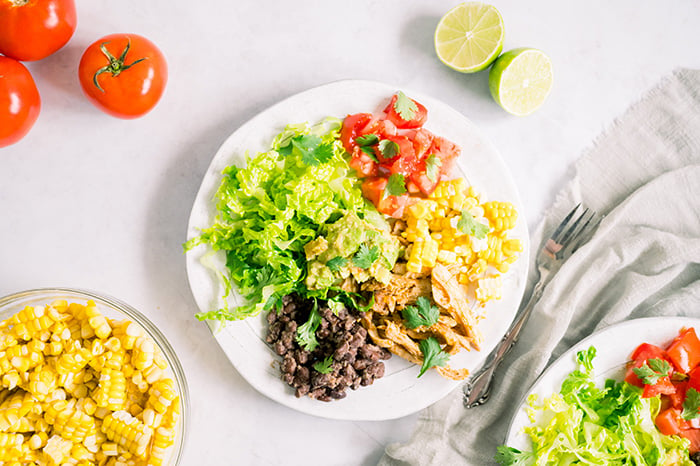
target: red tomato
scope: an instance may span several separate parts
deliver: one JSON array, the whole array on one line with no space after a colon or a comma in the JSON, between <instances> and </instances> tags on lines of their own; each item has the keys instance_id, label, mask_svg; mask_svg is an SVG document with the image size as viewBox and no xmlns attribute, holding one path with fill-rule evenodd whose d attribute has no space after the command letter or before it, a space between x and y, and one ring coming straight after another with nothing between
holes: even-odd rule
<instances>
[{"instance_id":1,"label":"red tomato","mask_svg":"<svg viewBox=\"0 0 700 466\"><path fill-rule=\"evenodd\" d=\"M700 451L700 429L685 429L687 430L682 430L677 434L683 437L688 439L690 442L689 451L690 455Z\"/></svg>"},{"instance_id":2,"label":"red tomato","mask_svg":"<svg viewBox=\"0 0 700 466\"><path fill-rule=\"evenodd\" d=\"M417 170L411 175L411 181L417 186L420 191L426 195L430 195L436 188L437 184L440 180L440 175L438 174L433 181L427 176L425 162L423 161L419 163Z\"/></svg>"},{"instance_id":3,"label":"red tomato","mask_svg":"<svg viewBox=\"0 0 700 466\"><path fill-rule=\"evenodd\" d=\"M666 351L670 359L678 370L687 373L694 369L700 362L700 341L697 336L695 331L692 327L682 331L673 341L669 346Z\"/></svg>"},{"instance_id":4,"label":"red tomato","mask_svg":"<svg viewBox=\"0 0 700 466\"><path fill-rule=\"evenodd\" d=\"M681 416L681 411L674 408L668 408L658 414L655 420L655 423L660 432L666 435L674 435L680 433L684 424L684 421Z\"/></svg>"},{"instance_id":5,"label":"red tomato","mask_svg":"<svg viewBox=\"0 0 700 466\"><path fill-rule=\"evenodd\" d=\"M406 136L389 136L385 139L395 143L398 148L398 152L392 157L385 158L384 154L377 148L376 152L378 159L381 163L393 162L401 158L405 158L409 160L415 160L415 155L412 142ZM393 170L392 173L396 173Z\"/></svg>"},{"instance_id":6,"label":"red tomato","mask_svg":"<svg viewBox=\"0 0 700 466\"><path fill-rule=\"evenodd\" d=\"M340 131L340 139L345 149L349 153L353 153L353 149L355 146L355 138L360 135L360 131L368 125L373 118L372 114L366 113L359 113L357 114L349 115L343 120L343 124Z\"/></svg>"},{"instance_id":7,"label":"red tomato","mask_svg":"<svg viewBox=\"0 0 700 466\"><path fill-rule=\"evenodd\" d=\"M143 37L135 34L114 34L103 37L89 46L84 53L79 64L79 78L84 93L95 106L112 116L128 119L139 117L150 111L158 102L164 91L168 75L165 57L155 44Z\"/></svg>"},{"instance_id":8,"label":"red tomato","mask_svg":"<svg viewBox=\"0 0 700 466\"><path fill-rule=\"evenodd\" d=\"M687 382L689 388L691 387L699 391L700 393L700 367L696 367L696 368L692 370L689 374L689 378Z\"/></svg>"},{"instance_id":9,"label":"red tomato","mask_svg":"<svg viewBox=\"0 0 700 466\"><path fill-rule=\"evenodd\" d=\"M406 135L412 140L416 157L420 160L421 159L428 155L428 151L433 142L434 136L431 132L423 128L420 128L416 130L408 130L413 132Z\"/></svg>"},{"instance_id":10,"label":"red tomato","mask_svg":"<svg viewBox=\"0 0 700 466\"><path fill-rule=\"evenodd\" d=\"M377 176L377 163L367 154L363 152L357 145L353 150L353 154L348 165L355 170L358 177L363 178L370 176Z\"/></svg>"},{"instance_id":11,"label":"red tomato","mask_svg":"<svg viewBox=\"0 0 700 466\"><path fill-rule=\"evenodd\" d=\"M682 409L685 398L688 385L687 381L683 381L679 382L674 382L675 389L674 393L668 395L672 406L677 409Z\"/></svg>"},{"instance_id":12,"label":"red tomato","mask_svg":"<svg viewBox=\"0 0 700 466\"><path fill-rule=\"evenodd\" d=\"M0 148L8 146L15 143L24 137L31 129L38 117L41 106L41 99L33 78L27 68L19 62L10 58L0 56Z\"/></svg>"},{"instance_id":13,"label":"red tomato","mask_svg":"<svg viewBox=\"0 0 700 466\"><path fill-rule=\"evenodd\" d=\"M411 100L416 104L417 108L412 118L408 120L404 120L396 110L396 102L399 97L395 94L388 105L384 110L387 115L387 119L393 122L397 128L419 128L424 124L427 118L427 110L423 105L412 99Z\"/></svg>"},{"instance_id":14,"label":"red tomato","mask_svg":"<svg viewBox=\"0 0 700 466\"><path fill-rule=\"evenodd\" d=\"M441 161L440 174L449 175L451 173L454 163L460 154L461 150L457 145L442 137L435 136L430 147L427 152L428 155L433 154L438 157Z\"/></svg>"},{"instance_id":15,"label":"red tomato","mask_svg":"<svg viewBox=\"0 0 700 466\"><path fill-rule=\"evenodd\" d=\"M643 391L642 398L647 398L654 397L658 395L670 395L675 394L676 388L672 382L671 383L670 377L662 377L654 384L645 384Z\"/></svg>"},{"instance_id":16,"label":"red tomato","mask_svg":"<svg viewBox=\"0 0 700 466\"><path fill-rule=\"evenodd\" d=\"M634 372L633 369L641 367L650 359L663 359L670 362L665 351L659 347L648 343L643 343L636 348L632 355L632 363L628 366L625 378L625 381L640 388L645 388L645 385Z\"/></svg>"},{"instance_id":17,"label":"red tomato","mask_svg":"<svg viewBox=\"0 0 700 466\"><path fill-rule=\"evenodd\" d=\"M395 218L401 218L404 210L408 203L409 199L408 194L403 194L399 196L384 196L384 191L388 182L386 178L380 177L366 178L362 185L362 190L364 197L371 201L376 207L379 212Z\"/></svg>"},{"instance_id":18,"label":"red tomato","mask_svg":"<svg viewBox=\"0 0 700 466\"><path fill-rule=\"evenodd\" d=\"M0 0L0 53L12 58L23 61L31 61L43 59L57 51L69 41L75 31L77 21L74 0Z\"/></svg>"}]
</instances>

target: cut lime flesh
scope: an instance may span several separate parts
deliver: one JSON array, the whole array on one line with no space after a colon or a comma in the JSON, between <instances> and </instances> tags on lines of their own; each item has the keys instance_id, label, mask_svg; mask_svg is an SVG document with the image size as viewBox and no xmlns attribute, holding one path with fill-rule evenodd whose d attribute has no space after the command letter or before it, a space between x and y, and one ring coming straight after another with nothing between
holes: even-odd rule
<instances>
[{"instance_id":1,"label":"cut lime flesh","mask_svg":"<svg viewBox=\"0 0 700 466\"><path fill-rule=\"evenodd\" d=\"M539 50L531 48L517 48L509 51L500 56L494 63L489 74L489 87L494 100L503 108L510 113L520 116L531 114L542 105L551 91L553 80L553 74L552 63L548 56Z\"/></svg>"},{"instance_id":2,"label":"cut lime flesh","mask_svg":"<svg viewBox=\"0 0 700 466\"><path fill-rule=\"evenodd\" d=\"M440 60L449 67L460 72L469 73L480 71L488 67L496 58L502 49L504 38L504 25L502 17L496 8L490 5L478 2L467 2L456 6L444 15L437 26L434 39L436 52Z\"/></svg>"}]
</instances>

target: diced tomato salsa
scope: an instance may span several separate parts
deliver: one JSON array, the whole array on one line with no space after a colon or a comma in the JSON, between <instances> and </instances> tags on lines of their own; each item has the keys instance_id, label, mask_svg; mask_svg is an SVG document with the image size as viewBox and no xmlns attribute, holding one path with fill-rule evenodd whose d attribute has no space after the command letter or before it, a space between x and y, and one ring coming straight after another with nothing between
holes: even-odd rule
<instances>
[{"instance_id":1,"label":"diced tomato salsa","mask_svg":"<svg viewBox=\"0 0 700 466\"><path fill-rule=\"evenodd\" d=\"M690 440L690 454L700 451L700 407L689 398L689 393L693 390L700 393L700 341L697 336L693 327L680 330L678 335L665 349L648 343L640 344L632 354L624 381L643 389L642 398L661 396L662 408L654 421L660 432L666 435L679 435ZM699 393L692 393L697 397Z\"/></svg>"},{"instance_id":2,"label":"diced tomato salsa","mask_svg":"<svg viewBox=\"0 0 700 466\"><path fill-rule=\"evenodd\" d=\"M344 119L340 134L340 139L344 147L351 157L349 164L355 170L358 177L363 178L362 192L382 213L397 218L401 216L405 207L419 197L431 195L440 180L450 178L454 163L460 153L460 147L446 139L435 135L423 127L427 119L427 109L421 104L401 93L396 93L381 114L361 113L349 115ZM400 175L405 193L387 193L387 182L392 175Z\"/></svg>"}]
</instances>

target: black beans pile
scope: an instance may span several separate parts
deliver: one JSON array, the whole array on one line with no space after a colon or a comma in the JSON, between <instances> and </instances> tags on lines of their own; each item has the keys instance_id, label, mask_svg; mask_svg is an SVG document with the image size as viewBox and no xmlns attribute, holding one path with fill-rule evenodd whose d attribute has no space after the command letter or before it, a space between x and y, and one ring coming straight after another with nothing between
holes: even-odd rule
<instances>
[{"instance_id":1,"label":"black beans pile","mask_svg":"<svg viewBox=\"0 0 700 466\"><path fill-rule=\"evenodd\" d=\"M384 360L390 358L390 352L372 343L366 331L359 322L356 315L344 308L334 314L322 301L318 301L321 322L316 332L318 346L310 352L302 348L296 340L297 328L306 322L314 304L313 300L305 300L296 295L289 295L284 298L282 310L271 310L267 315L268 329L266 340L278 355L284 357L280 366L283 380L294 388L296 397L308 396L321 401L329 401L345 398L347 388L355 389L372 384L374 380L384 376ZM333 357L329 372L324 374L314 368L315 363L323 362L328 356Z\"/></svg>"}]
</instances>

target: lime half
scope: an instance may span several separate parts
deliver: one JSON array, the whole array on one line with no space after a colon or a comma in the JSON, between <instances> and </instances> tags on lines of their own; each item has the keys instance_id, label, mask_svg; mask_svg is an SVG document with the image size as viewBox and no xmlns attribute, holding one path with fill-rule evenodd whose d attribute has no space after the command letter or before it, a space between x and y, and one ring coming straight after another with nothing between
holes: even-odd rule
<instances>
[{"instance_id":1,"label":"lime half","mask_svg":"<svg viewBox=\"0 0 700 466\"><path fill-rule=\"evenodd\" d=\"M496 58L502 49L504 40L504 23L499 11L493 6L478 2L467 2L456 6L445 14L437 25L434 38L436 53L440 60L449 67L455 70L466 73L473 73L487 68Z\"/></svg>"},{"instance_id":2,"label":"lime half","mask_svg":"<svg viewBox=\"0 0 700 466\"><path fill-rule=\"evenodd\" d=\"M540 50L529 48L517 48L509 51L500 56L494 63L489 74L489 86L492 96L499 105L510 113L519 116L527 115L533 112L543 104L551 89L553 81L552 63L548 56Z\"/></svg>"}]
</instances>

